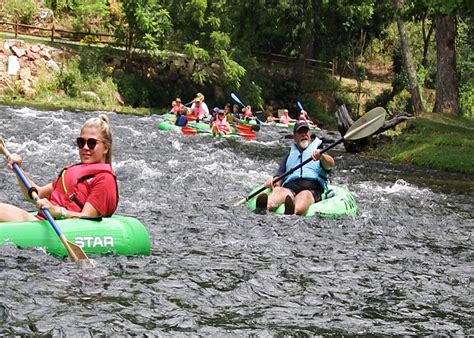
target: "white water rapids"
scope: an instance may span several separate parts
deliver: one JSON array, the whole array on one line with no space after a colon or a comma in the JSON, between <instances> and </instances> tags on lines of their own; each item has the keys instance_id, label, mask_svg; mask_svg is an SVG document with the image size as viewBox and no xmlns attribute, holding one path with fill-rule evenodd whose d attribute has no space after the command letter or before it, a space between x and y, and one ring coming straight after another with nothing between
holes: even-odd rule
<instances>
[{"instance_id":1,"label":"white water rapids","mask_svg":"<svg viewBox=\"0 0 474 338\"><path fill-rule=\"evenodd\" d=\"M114 168L118 175L120 194L119 214L135 216L145 224L152 238L152 255L148 257L95 256L99 268L84 270L66 260L49 256L40 249L22 249L9 245L0 246L0 335L96 336L101 335L200 336L255 336L375 335L474 335L472 320L473 197L472 178L405 166L344 154L335 154L337 165L332 182L347 187L356 197L360 209L358 217L335 220L255 214L242 207L233 207L225 203L233 198L245 196L248 191L274 173L290 142L280 131L262 129L255 141L216 139L200 135L190 136L156 129L157 116L141 117L108 113L114 129ZM74 141L83 122L97 112L46 111L0 106L0 132L11 151L23 155L25 172L40 184L51 182L64 166L79 161ZM0 201L32 209L23 198L14 174L8 171L0 159Z\"/></svg>"}]
</instances>

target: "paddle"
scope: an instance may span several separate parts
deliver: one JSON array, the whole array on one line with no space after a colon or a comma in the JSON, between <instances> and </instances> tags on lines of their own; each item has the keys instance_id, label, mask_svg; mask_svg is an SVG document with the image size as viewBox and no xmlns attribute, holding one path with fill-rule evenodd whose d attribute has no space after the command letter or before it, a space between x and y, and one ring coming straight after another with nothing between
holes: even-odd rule
<instances>
[{"instance_id":1,"label":"paddle","mask_svg":"<svg viewBox=\"0 0 474 338\"><path fill-rule=\"evenodd\" d=\"M311 127L316 129L320 130L320 128L318 128L316 124L310 120L306 121L309 123ZM297 104L301 111L305 110L304 109L300 101L297 101Z\"/></svg>"},{"instance_id":2,"label":"paddle","mask_svg":"<svg viewBox=\"0 0 474 338\"><path fill-rule=\"evenodd\" d=\"M56 223L54 219L46 208L41 208L42 213L47 219L60 239L62 243L66 249L69 257L73 262L80 261L84 262L86 267L95 267L95 264L92 259L91 261L81 247L67 240L65 236L61 231L59 227ZM17 163L13 163L13 168L16 174L23 184L28 191L29 196L35 201L37 201L40 199L37 192L36 188L32 187L23 173ZM10 154L5 144L4 140L0 136L0 152L8 159L10 158Z\"/></svg>"},{"instance_id":3,"label":"paddle","mask_svg":"<svg viewBox=\"0 0 474 338\"><path fill-rule=\"evenodd\" d=\"M231 94L230 95L233 100L239 104L244 108L245 106L245 104L239 99L235 93L231 92ZM257 117L256 119L257 123L260 124L262 123ZM234 118L236 120L241 122L238 123L244 123L243 121ZM259 129L255 131L258 131L260 129L260 125L259 128Z\"/></svg>"},{"instance_id":4,"label":"paddle","mask_svg":"<svg viewBox=\"0 0 474 338\"><path fill-rule=\"evenodd\" d=\"M245 107L244 103L239 99L235 93L234 94L232 91L230 95L232 99L243 107Z\"/></svg>"},{"instance_id":5,"label":"paddle","mask_svg":"<svg viewBox=\"0 0 474 338\"><path fill-rule=\"evenodd\" d=\"M300 101L297 101L297 104L300 109L300 110L304 110L304 109Z\"/></svg>"},{"instance_id":6,"label":"paddle","mask_svg":"<svg viewBox=\"0 0 474 338\"><path fill-rule=\"evenodd\" d=\"M329 146L321 150L321 155L345 140L357 140L369 136L378 130L383 125L386 112L384 108L380 107L376 107L357 120L347 131L345 135ZM311 157L298 165L290 169L278 177L274 177L273 184L274 184L286 177L306 164L312 161ZM248 196L243 198L231 201L231 202L235 207L242 204L264 191L267 188L264 186L259 189Z\"/></svg>"}]
</instances>

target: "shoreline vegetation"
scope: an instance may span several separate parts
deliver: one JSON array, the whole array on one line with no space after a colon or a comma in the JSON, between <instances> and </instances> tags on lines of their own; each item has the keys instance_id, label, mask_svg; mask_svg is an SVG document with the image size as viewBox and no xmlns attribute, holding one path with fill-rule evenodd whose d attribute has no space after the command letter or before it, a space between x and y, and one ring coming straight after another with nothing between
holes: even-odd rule
<instances>
[{"instance_id":1,"label":"shoreline vegetation","mask_svg":"<svg viewBox=\"0 0 474 338\"><path fill-rule=\"evenodd\" d=\"M404 131L390 137L388 141L381 144L370 151L370 155L386 159L392 161L404 164L409 164L444 171L463 174L474 175L474 134L474 120L469 118L443 115L441 116L431 114L405 122L406 126L403 130Z\"/></svg>"},{"instance_id":2,"label":"shoreline vegetation","mask_svg":"<svg viewBox=\"0 0 474 338\"><path fill-rule=\"evenodd\" d=\"M61 56L58 60L60 70L46 73L40 70L35 78L37 90L29 97L25 97L24 92L21 87L9 85L6 89L0 90L0 104L12 106L26 106L42 109L58 110L111 111L121 114L131 114L142 116L153 114L163 114L167 109L166 102L159 108L134 107L128 104L123 104L122 100L115 95L119 92L120 83L116 83L111 70L107 75L107 66L103 67L106 71L89 76L81 75L80 67L89 67L97 54L86 54L92 51L86 48L96 48L85 45L71 52L68 46L60 52ZM474 130L474 119L467 117L460 117L452 115L426 114L421 118L417 118L397 126L396 131L386 131L386 140L369 151L368 155L396 162L415 165L439 170L464 174L474 175L474 141L472 137ZM75 86L80 82L88 83L97 96L92 98ZM109 51L101 49L99 54L102 56ZM328 123L329 129L335 129L334 123ZM5 39L0 36L0 46L4 44ZM121 77L126 78L127 74L122 72ZM70 95L72 91L76 91L75 95ZM7 76L5 81L10 81Z\"/></svg>"}]
</instances>

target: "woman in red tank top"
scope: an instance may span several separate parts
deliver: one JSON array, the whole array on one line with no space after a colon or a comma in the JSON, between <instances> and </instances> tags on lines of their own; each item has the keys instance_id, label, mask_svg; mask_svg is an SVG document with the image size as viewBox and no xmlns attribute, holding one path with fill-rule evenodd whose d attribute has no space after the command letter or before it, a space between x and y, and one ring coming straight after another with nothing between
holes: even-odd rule
<instances>
[{"instance_id":1,"label":"woman in red tank top","mask_svg":"<svg viewBox=\"0 0 474 338\"><path fill-rule=\"evenodd\" d=\"M37 208L46 208L55 219L82 217L111 216L116 209L118 200L118 193L115 175L111 168L112 156L112 130L107 115L101 114L97 117L88 119L81 128L80 136L76 140L79 150L80 163L65 168L55 182L40 186L28 178L30 185L37 189L40 199L36 204ZM0 203L0 222L13 221L36 221L44 218L41 213L34 215L16 206L5 203ZM17 163L21 169L23 159L17 154L11 154L7 166L11 171L13 163ZM28 193L21 184L25 197L30 200Z\"/></svg>"}]
</instances>

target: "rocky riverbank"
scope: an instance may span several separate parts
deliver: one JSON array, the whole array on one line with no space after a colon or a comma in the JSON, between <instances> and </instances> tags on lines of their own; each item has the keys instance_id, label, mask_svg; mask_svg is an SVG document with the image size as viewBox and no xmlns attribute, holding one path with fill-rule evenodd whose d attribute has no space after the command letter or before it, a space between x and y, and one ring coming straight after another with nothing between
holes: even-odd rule
<instances>
[{"instance_id":1,"label":"rocky riverbank","mask_svg":"<svg viewBox=\"0 0 474 338\"><path fill-rule=\"evenodd\" d=\"M1 43L0 56L0 92L9 91L13 93L17 92L26 98L33 98L36 93L36 87L40 76L45 73L53 73L59 70L59 65L63 52L59 49L39 44L29 45L22 40L10 39L5 40Z\"/></svg>"},{"instance_id":2,"label":"rocky riverbank","mask_svg":"<svg viewBox=\"0 0 474 338\"><path fill-rule=\"evenodd\" d=\"M136 109L126 106L112 76L91 78L89 73L84 75L76 68L81 57L81 52L65 46L58 48L46 44L36 43L30 44L20 39L0 40L0 102L11 105L22 105L33 106L38 108L59 109L106 110L138 114L149 113L150 109ZM109 68L113 70L115 65L113 63Z\"/></svg>"}]
</instances>

